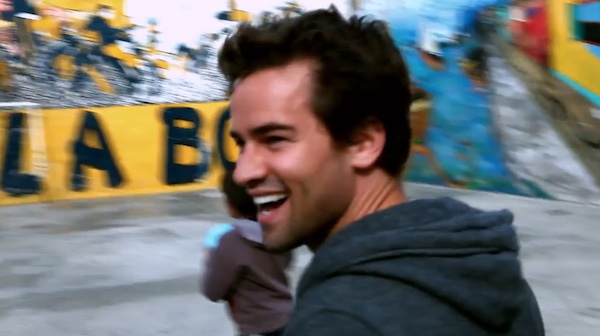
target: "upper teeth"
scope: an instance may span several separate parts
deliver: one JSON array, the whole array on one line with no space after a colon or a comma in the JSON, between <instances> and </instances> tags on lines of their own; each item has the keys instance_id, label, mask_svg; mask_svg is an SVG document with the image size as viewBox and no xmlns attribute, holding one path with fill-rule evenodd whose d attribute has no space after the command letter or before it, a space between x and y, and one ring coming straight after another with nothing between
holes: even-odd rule
<instances>
[{"instance_id":1,"label":"upper teeth","mask_svg":"<svg viewBox=\"0 0 600 336\"><path fill-rule=\"evenodd\" d=\"M254 203L258 205L262 205L268 203L276 202L286 198L286 194L278 194L274 195L271 195L254 197Z\"/></svg>"}]
</instances>

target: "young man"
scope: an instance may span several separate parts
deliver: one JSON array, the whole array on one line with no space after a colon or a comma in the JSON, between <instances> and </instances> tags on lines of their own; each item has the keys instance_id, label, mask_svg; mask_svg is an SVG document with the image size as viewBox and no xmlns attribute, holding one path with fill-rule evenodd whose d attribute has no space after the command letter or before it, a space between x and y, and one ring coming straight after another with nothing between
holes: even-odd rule
<instances>
[{"instance_id":1,"label":"young man","mask_svg":"<svg viewBox=\"0 0 600 336\"><path fill-rule=\"evenodd\" d=\"M265 246L275 251L285 251L306 243L316 254L299 283L294 314L285 332L285 336L346 336L521 335L536 336L545 334L536 299L522 275L512 214L507 211L483 212L451 198L408 201L398 181L409 153L411 133L409 125L410 81L405 63L384 22L355 18L346 20L334 9L309 12L297 18L259 26L243 25L224 44L219 56L220 70L233 85L231 99L231 132L240 149L234 176L237 182L244 185L259 206L258 219L262 227Z\"/></svg>"},{"instance_id":2,"label":"young man","mask_svg":"<svg viewBox=\"0 0 600 336\"><path fill-rule=\"evenodd\" d=\"M255 336L280 336L291 314L293 303L293 299L289 287L286 271L291 261L291 252L275 253L268 252L262 243L262 235L260 225L255 221L257 210L252 199L245 190L234 182L231 171L226 171L223 180L222 187L229 215L237 220L231 225L217 226L206 236L205 246L208 250L208 258L201 288L205 296L212 301L227 301L231 317L236 324L240 335Z\"/></svg>"}]
</instances>

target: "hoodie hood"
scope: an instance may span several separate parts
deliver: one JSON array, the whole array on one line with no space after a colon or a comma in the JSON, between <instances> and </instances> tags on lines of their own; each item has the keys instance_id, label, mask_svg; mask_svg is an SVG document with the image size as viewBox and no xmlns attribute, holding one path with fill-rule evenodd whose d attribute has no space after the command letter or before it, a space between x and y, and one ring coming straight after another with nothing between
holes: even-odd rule
<instances>
[{"instance_id":1,"label":"hoodie hood","mask_svg":"<svg viewBox=\"0 0 600 336\"><path fill-rule=\"evenodd\" d=\"M517 313L522 302L528 298L528 288L522 277L518 254L519 249L512 213L506 210L487 212L473 208L462 202L449 198L440 198L407 202L369 215L350 225L328 240L317 252L311 264L305 273L298 287L299 296L309 288L320 284L333 277L356 274L393 279L418 288L455 307L478 324L497 328L508 324Z\"/></svg>"}]
</instances>

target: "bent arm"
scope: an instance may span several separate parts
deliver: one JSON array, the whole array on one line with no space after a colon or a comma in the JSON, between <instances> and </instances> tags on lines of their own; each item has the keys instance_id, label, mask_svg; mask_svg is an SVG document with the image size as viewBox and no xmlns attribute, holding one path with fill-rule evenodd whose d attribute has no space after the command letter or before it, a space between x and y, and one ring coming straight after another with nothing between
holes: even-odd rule
<instances>
[{"instance_id":1,"label":"bent arm","mask_svg":"<svg viewBox=\"0 0 600 336\"><path fill-rule=\"evenodd\" d=\"M210 300L214 302L226 299L227 296L237 280L241 266L240 262L236 258L238 240L235 232L229 232L221 238L218 246L210 252L208 258L201 285L201 292Z\"/></svg>"}]
</instances>

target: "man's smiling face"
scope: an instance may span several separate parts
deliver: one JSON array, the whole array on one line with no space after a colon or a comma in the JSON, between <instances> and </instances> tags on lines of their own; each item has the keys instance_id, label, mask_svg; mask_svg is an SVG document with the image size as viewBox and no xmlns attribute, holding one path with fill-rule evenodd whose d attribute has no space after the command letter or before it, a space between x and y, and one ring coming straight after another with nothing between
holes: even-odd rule
<instances>
[{"instance_id":1,"label":"man's smiling face","mask_svg":"<svg viewBox=\"0 0 600 336\"><path fill-rule=\"evenodd\" d=\"M231 98L232 134L240 149L234 177L236 182L246 187L259 207L258 220L262 225L265 245L272 250L286 250L305 244L318 243L345 212L352 201L353 189L353 171L346 148L335 143L328 131L312 109L313 85L313 63L306 61L295 61L285 66L258 71L236 83Z\"/></svg>"}]
</instances>

